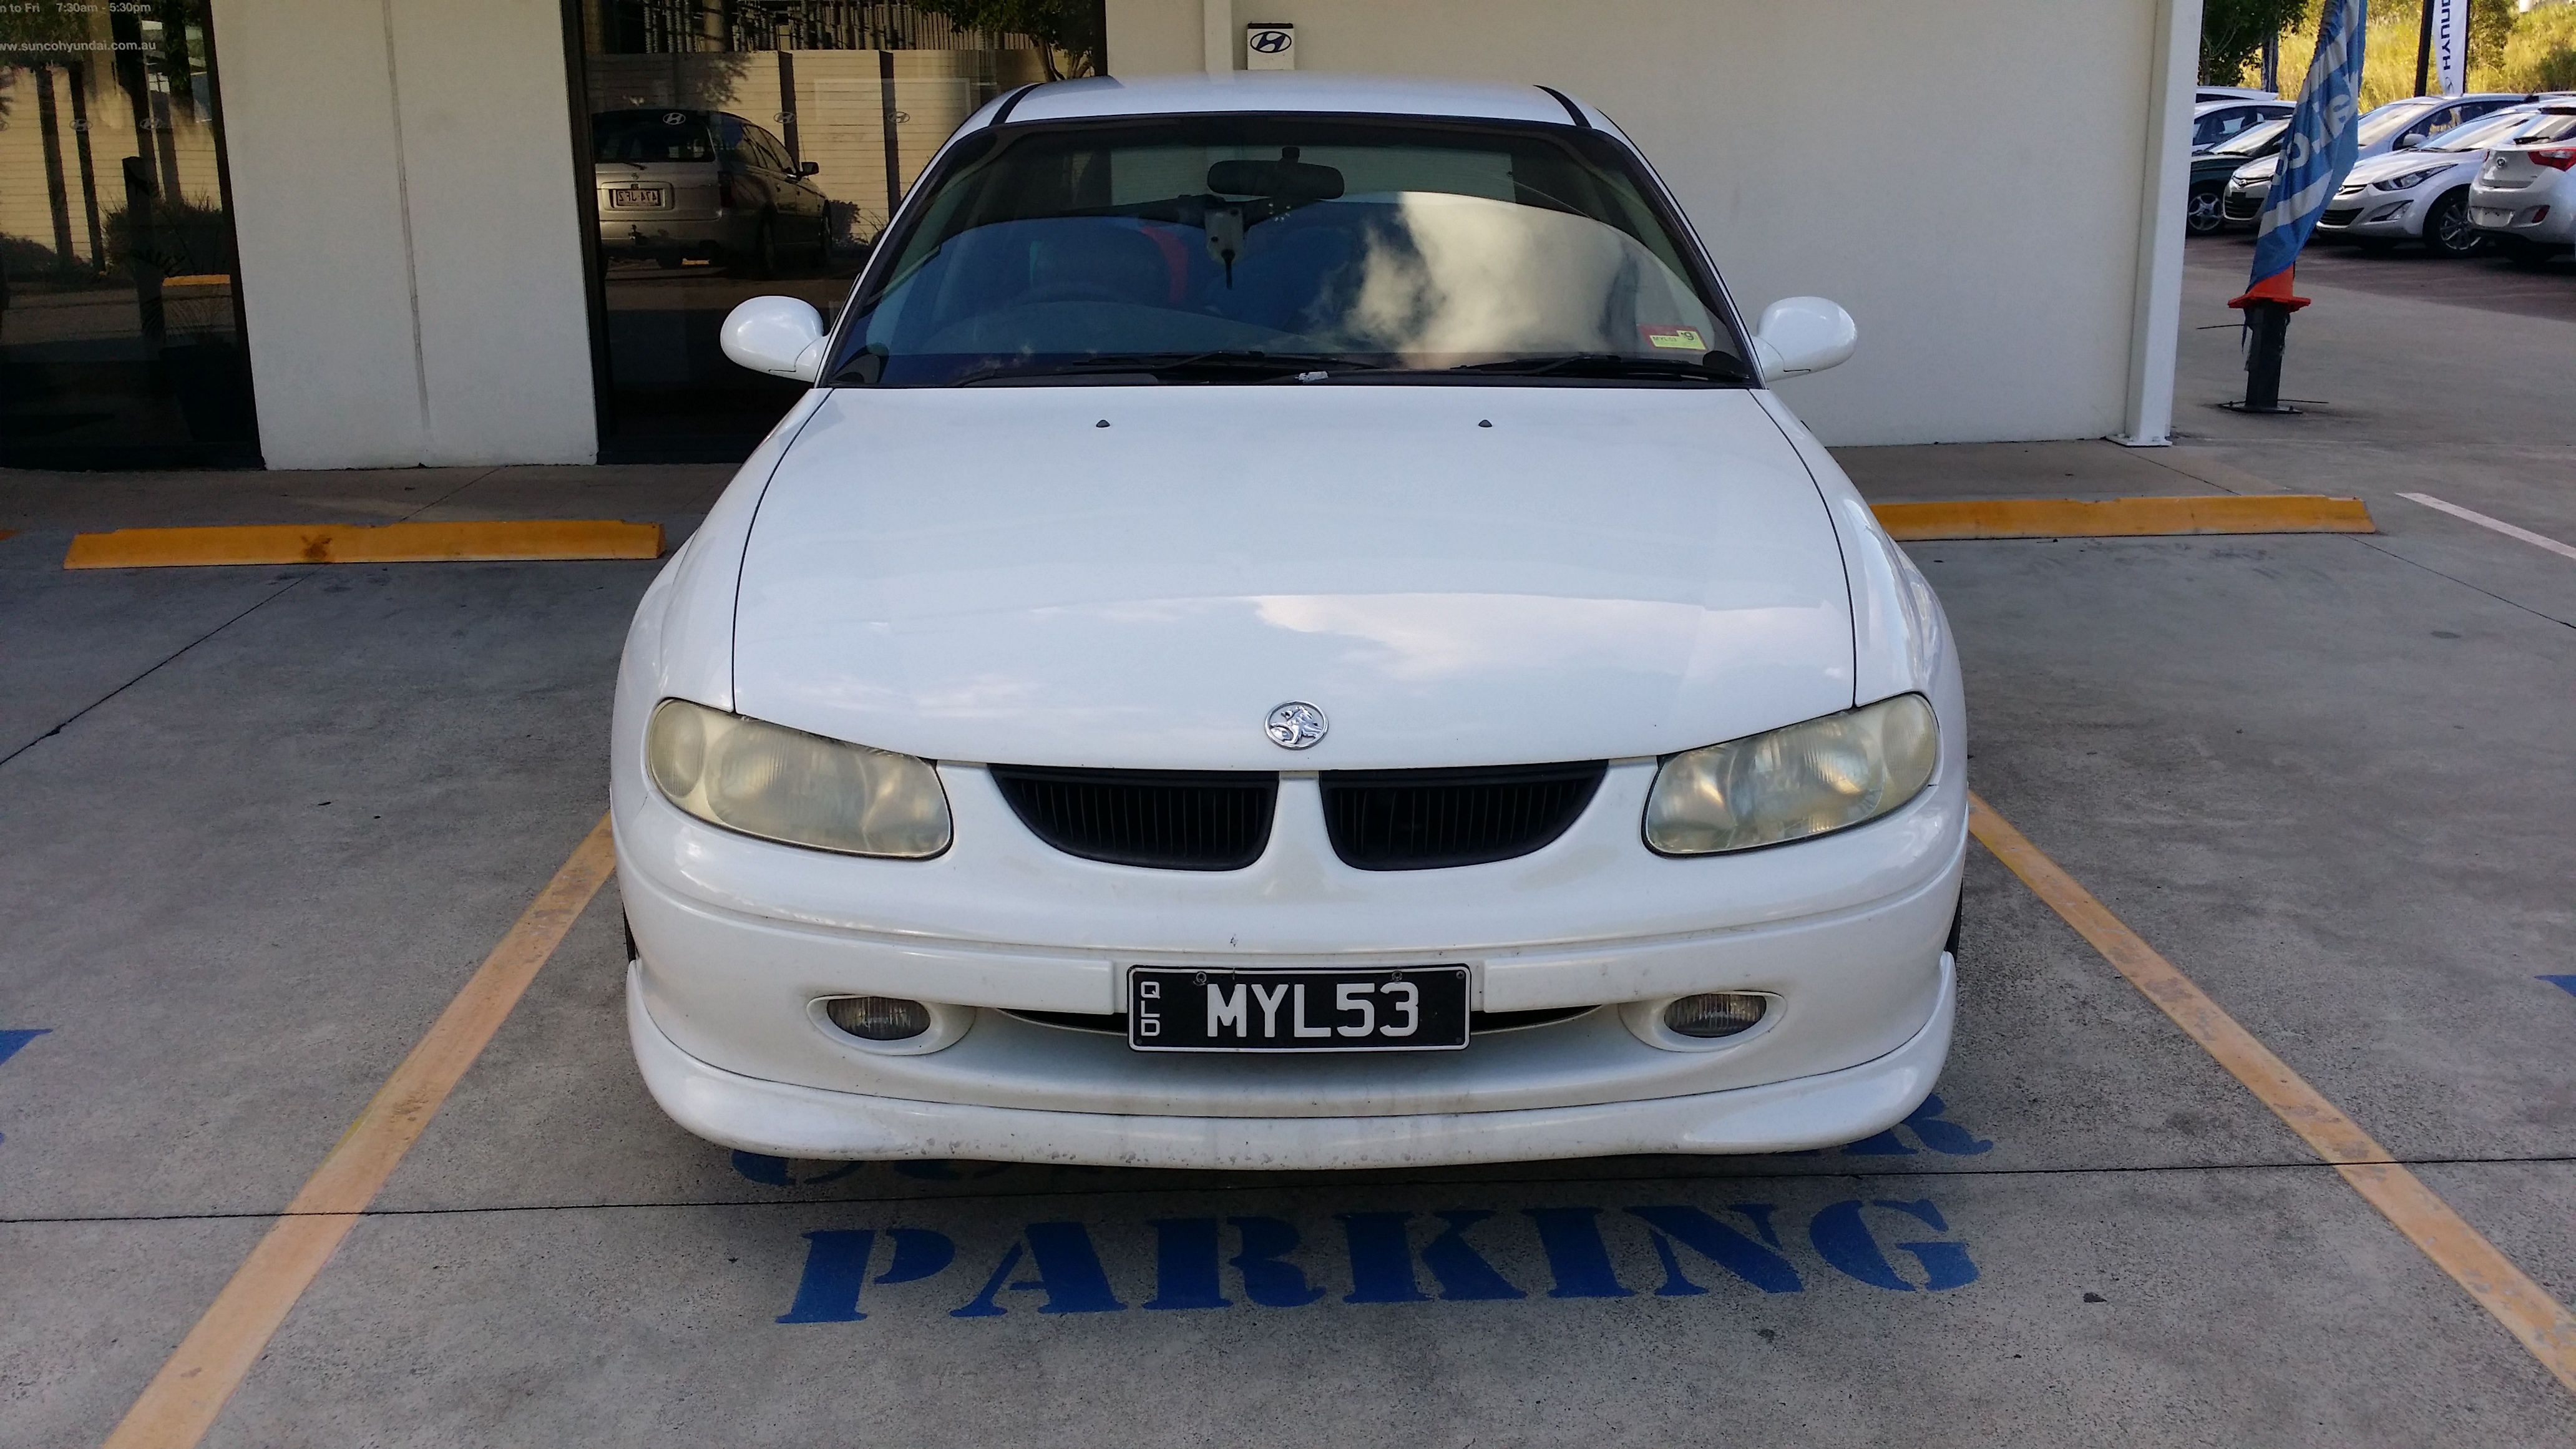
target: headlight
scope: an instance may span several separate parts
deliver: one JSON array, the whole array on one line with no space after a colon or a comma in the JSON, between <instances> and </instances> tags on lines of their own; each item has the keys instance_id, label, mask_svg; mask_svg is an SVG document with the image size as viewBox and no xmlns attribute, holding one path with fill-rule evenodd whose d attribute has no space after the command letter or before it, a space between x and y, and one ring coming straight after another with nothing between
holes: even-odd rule
<instances>
[{"instance_id":1,"label":"headlight","mask_svg":"<svg viewBox=\"0 0 2576 1449\"><path fill-rule=\"evenodd\" d=\"M1736 851L1814 836L1856 825L1894 810L1918 794L1931 777L1938 753L1938 728L1932 709L1920 695L1907 694L1832 716L1679 754L1664 761L1650 794L1645 820L1646 843L1661 854L1686 855Z\"/></svg>"},{"instance_id":2,"label":"headlight","mask_svg":"<svg viewBox=\"0 0 2576 1449\"><path fill-rule=\"evenodd\" d=\"M2436 175L2447 167L2438 167L2414 171L2372 183L2373 188L2385 191L2401 191L2411 189Z\"/></svg>"},{"instance_id":3,"label":"headlight","mask_svg":"<svg viewBox=\"0 0 2576 1449\"><path fill-rule=\"evenodd\" d=\"M938 855L951 843L951 816L934 768L922 759L830 739L668 698L656 706L647 728L646 765L655 785L673 804L705 821L745 834L804 847L868 856L922 858Z\"/></svg>"}]
</instances>

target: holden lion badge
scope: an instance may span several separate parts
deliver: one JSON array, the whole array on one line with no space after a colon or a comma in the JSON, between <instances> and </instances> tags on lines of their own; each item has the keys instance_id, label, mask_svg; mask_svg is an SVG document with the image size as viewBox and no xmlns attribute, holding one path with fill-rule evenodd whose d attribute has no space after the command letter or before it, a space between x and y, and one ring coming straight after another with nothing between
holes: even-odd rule
<instances>
[{"instance_id":1,"label":"holden lion badge","mask_svg":"<svg viewBox=\"0 0 2576 1449\"><path fill-rule=\"evenodd\" d=\"M1322 711L1310 702L1292 701L1278 706L1269 714L1266 729L1273 742L1286 749L1301 750L1311 747L1323 739L1328 729L1328 722Z\"/></svg>"}]
</instances>

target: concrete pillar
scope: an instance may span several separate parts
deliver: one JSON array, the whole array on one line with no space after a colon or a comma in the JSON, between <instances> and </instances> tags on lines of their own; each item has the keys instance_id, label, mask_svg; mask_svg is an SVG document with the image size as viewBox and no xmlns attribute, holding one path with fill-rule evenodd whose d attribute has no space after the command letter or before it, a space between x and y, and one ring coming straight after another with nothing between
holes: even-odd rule
<instances>
[{"instance_id":1,"label":"concrete pillar","mask_svg":"<svg viewBox=\"0 0 2576 1449\"><path fill-rule=\"evenodd\" d=\"M1205 69L1211 74L1236 70L1235 55L1238 38L1232 0L1202 0L1202 25Z\"/></svg>"},{"instance_id":2,"label":"concrete pillar","mask_svg":"<svg viewBox=\"0 0 2576 1449\"><path fill-rule=\"evenodd\" d=\"M562 8L553 0L230 0L214 8L244 307L264 457L278 468L592 461L597 454L596 418Z\"/></svg>"},{"instance_id":3,"label":"concrete pillar","mask_svg":"<svg viewBox=\"0 0 2576 1449\"><path fill-rule=\"evenodd\" d=\"M2169 446L2173 416L2190 160L2190 140L2202 14L2202 0L2156 0L2150 54L2151 62L2140 221L2123 429L2112 438L2129 446Z\"/></svg>"}]
</instances>

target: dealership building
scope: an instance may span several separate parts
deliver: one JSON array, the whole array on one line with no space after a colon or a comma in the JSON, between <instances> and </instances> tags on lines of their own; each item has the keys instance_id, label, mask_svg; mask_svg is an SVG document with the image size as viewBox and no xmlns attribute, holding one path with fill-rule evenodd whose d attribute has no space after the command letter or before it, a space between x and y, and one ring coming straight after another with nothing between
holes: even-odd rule
<instances>
[{"instance_id":1,"label":"dealership building","mask_svg":"<svg viewBox=\"0 0 2576 1449\"><path fill-rule=\"evenodd\" d=\"M736 302L769 292L837 306L896 202L951 131L984 102L1082 61L1026 37L968 32L911 5L828 0L0 0L0 465L69 468L221 464L289 468L741 458L797 391L723 360L716 327ZM2161 443L2170 424L2197 0L1986 0L1944 5L1875 0L1108 0L1083 22L1109 76L1267 68L1417 74L1547 85L1597 105L1634 138L1673 188L1747 312L1787 294L1830 296L1858 319L1863 343L1853 363L1782 390L1828 442L1851 444L2093 437ZM722 227L667 224L660 158L722 156L703 172L729 207Z\"/></svg>"}]
</instances>

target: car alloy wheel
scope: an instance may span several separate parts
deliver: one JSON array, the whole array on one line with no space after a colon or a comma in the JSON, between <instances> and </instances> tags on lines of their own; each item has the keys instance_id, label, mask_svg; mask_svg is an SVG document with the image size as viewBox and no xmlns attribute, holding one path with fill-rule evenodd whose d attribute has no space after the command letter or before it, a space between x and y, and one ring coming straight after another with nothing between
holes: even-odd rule
<instances>
[{"instance_id":1,"label":"car alloy wheel","mask_svg":"<svg viewBox=\"0 0 2576 1449\"><path fill-rule=\"evenodd\" d=\"M2482 249L2486 240L2471 223L2467 213L2465 189L2447 194L2435 203L2426 221L2424 234L2427 250L2436 255L2454 257L2468 256Z\"/></svg>"},{"instance_id":2,"label":"car alloy wheel","mask_svg":"<svg viewBox=\"0 0 2576 1449\"><path fill-rule=\"evenodd\" d=\"M2207 187L2191 191L2187 216L2187 233L2194 235L2210 235L2221 231L2226 225L2223 188Z\"/></svg>"}]
</instances>

